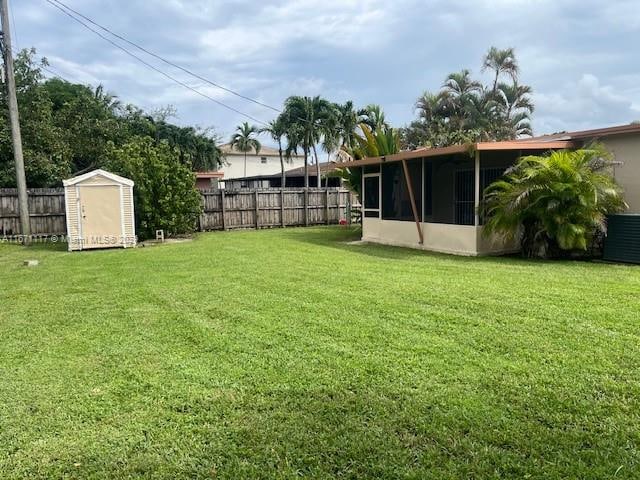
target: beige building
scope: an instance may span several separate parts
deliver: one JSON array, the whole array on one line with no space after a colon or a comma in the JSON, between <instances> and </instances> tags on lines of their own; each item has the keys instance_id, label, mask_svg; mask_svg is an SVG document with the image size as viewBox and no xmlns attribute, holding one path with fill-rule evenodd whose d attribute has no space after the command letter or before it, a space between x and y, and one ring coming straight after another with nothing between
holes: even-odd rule
<instances>
[{"instance_id":1,"label":"beige building","mask_svg":"<svg viewBox=\"0 0 640 480\"><path fill-rule=\"evenodd\" d=\"M264 145L256 155L255 149L246 153L246 163L244 153L231 148L228 144L220 146L224 156L222 169L224 172L224 180L276 174L281 171L280 159L278 150ZM288 160L285 159L285 169L289 170L293 168L304 166L304 155L294 155Z\"/></svg>"},{"instance_id":2,"label":"beige building","mask_svg":"<svg viewBox=\"0 0 640 480\"><path fill-rule=\"evenodd\" d=\"M362 196L363 200L362 239L366 241L464 255L481 255L500 254L518 251L518 244L499 237L487 238L483 233L483 220L478 213L482 192L522 155L539 155L551 150L579 148L595 140L602 142L615 156L615 177L625 190L630 213L640 213L640 125L627 125L613 128L560 134L508 142L492 142L437 148L425 148L384 157L368 158L350 164L363 168Z\"/></svg>"}]
</instances>

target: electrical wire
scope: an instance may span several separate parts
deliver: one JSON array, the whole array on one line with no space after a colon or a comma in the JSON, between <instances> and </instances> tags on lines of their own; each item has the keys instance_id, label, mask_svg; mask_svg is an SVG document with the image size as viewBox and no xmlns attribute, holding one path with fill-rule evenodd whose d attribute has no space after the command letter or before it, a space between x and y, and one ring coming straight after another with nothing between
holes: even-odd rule
<instances>
[{"instance_id":1,"label":"electrical wire","mask_svg":"<svg viewBox=\"0 0 640 480\"><path fill-rule=\"evenodd\" d=\"M217 104L227 109L263 125L267 125L267 122L261 120L251 115L245 113L218 100L202 92L180 80L165 72L141 58L132 52L102 34L80 19L76 17L57 4L50 0L45 0L50 4L101 38L151 69L162 75L172 81Z\"/></svg>"},{"instance_id":2,"label":"electrical wire","mask_svg":"<svg viewBox=\"0 0 640 480\"><path fill-rule=\"evenodd\" d=\"M155 53L128 39L114 32L108 28L98 23L81 13L75 10L59 0L52 0L52 1L85 20L100 29L153 57L198 79L205 82L210 85L227 92L233 95L253 103L272 110L279 113L282 113L281 109L262 102L253 98L249 97L210 80Z\"/></svg>"}]
</instances>

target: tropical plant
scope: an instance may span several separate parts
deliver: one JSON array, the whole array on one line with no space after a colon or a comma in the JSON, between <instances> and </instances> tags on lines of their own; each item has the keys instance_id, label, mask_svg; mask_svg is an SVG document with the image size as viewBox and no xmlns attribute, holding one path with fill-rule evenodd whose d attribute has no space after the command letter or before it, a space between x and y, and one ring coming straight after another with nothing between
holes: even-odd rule
<instances>
[{"instance_id":1,"label":"tropical plant","mask_svg":"<svg viewBox=\"0 0 640 480\"><path fill-rule=\"evenodd\" d=\"M273 140L277 142L281 169L281 187L286 188L285 158L283 151L283 145L282 143L283 139L287 134L286 118L281 114L274 120L268 123L268 125L260 129L260 133L267 133ZM290 160L290 156L286 157L287 162Z\"/></svg>"},{"instance_id":2,"label":"tropical plant","mask_svg":"<svg viewBox=\"0 0 640 480\"><path fill-rule=\"evenodd\" d=\"M348 101L343 104L336 104L334 108L336 113L336 121L338 133L341 138L340 142L340 146L349 149L355 145L355 133L359 123L358 118L358 113L355 109L352 101Z\"/></svg>"},{"instance_id":3,"label":"tropical plant","mask_svg":"<svg viewBox=\"0 0 640 480\"><path fill-rule=\"evenodd\" d=\"M357 160L369 157L376 157L394 154L400 152L400 139L398 130L388 127L383 127L373 130L366 124L362 123L358 126L363 134L354 133L354 137L356 142L356 146L350 149L346 147L342 147L352 160ZM360 197L361 192L362 168L350 168L347 161L345 166L336 169L335 174L343 179L349 188Z\"/></svg>"},{"instance_id":4,"label":"tropical plant","mask_svg":"<svg viewBox=\"0 0 640 480\"><path fill-rule=\"evenodd\" d=\"M299 147L304 151L304 177L305 187L309 187L308 162L309 155L313 153L316 165L318 186L320 186L320 170L316 146L321 140L323 133L329 124L333 124L333 120L336 114L333 104L318 96L312 97L290 96L285 102L283 113L287 128L289 143L287 149L287 155Z\"/></svg>"},{"instance_id":5,"label":"tropical plant","mask_svg":"<svg viewBox=\"0 0 640 480\"><path fill-rule=\"evenodd\" d=\"M497 90L499 78L502 75L506 75L510 77L514 83L518 81L519 68L513 48L499 49L493 46L492 45L483 60L482 71L490 70L494 72L494 77L492 91L495 94Z\"/></svg>"},{"instance_id":6,"label":"tropical plant","mask_svg":"<svg viewBox=\"0 0 640 480\"><path fill-rule=\"evenodd\" d=\"M198 216L201 211L201 196L195 188L195 177L190 168L179 160L179 153L165 141L158 143L149 137L137 137L121 147L111 145L107 157L106 167L110 170L135 181L134 196L136 219L136 232L145 239L151 237L157 229L163 229L169 235L189 233L195 229Z\"/></svg>"},{"instance_id":7,"label":"tropical plant","mask_svg":"<svg viewBox=\"0 0 640 480\"><path fill-rule=\"evenodd\" d=\"M358 111L358 115L360 119L360 123L363 123L369 126L372 130L381 129L389 126L385 118L384 112L380 106L376 104L369 104L364 108Z\"/></svg>"},{"instance_id":8,"label":"tropical plant","mask_svg":"<svg viewBox=\"0 0 640 480\"><path fill-rule=\"evenodd\" d=\"M484 57L482 71L490 70L494 73L492 85L486 86L472 78L470 70L466 69L448 75L438 93L425 92L417 101L415 106L419 118L403 129L401 135L403 148L415 148L419 146L428 146L439 147L470 142L508 140L532 134L530 118L533 111L530 86L517 84L519 70L513 48L502 50L492 47ZM511 83L500 82L501 76L511 78Z\"/></svg>"},{"instance_id":9,"label":"tropical plant","mask_svg":"<svg viewBox=\"0 0 640 480\"><path fill-rule=\"evenodd\" d=\"M601 145L595 144L586 148L574 151L556 151L546 156L528 156L520 159L516 165L506 172L505 176L492 184L485 190L481 214L486 220L484 235L498 234L510 239L520 236L523 253L528 256L553 257L575 251L584 252L598 235L606 232L606 215L627 209L621 189L610 174L611 156Z\"/></svg>"},{"instance_id":10,"label":"tropical plant","mask_svg":"<svg viewBox=\"0 0 640 480\"><path fill-rule=\"evenodd\" d=\"M254 125L249 126L248 122L244 122L239 126L237 127L236 132L231 138L230 143L230 147L244 153L244 176L247 176L247 152L255 151L255 155L259 154L261 147L261 143L255 137L260 132L259 128Z\"/></svg>"}]
</instances>

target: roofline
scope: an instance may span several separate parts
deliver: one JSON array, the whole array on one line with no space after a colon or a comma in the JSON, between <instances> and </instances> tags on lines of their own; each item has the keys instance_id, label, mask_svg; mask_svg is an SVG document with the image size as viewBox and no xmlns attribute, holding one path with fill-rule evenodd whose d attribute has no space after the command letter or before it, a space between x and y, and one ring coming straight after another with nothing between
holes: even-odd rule
<instances>
[{"instance_id":1,"label":"roofline","mask_svg":"<svg viewBox=\"0 0 640 480\"><path fill-rule=\"evenodd\" d=\"M596 137L630 133L640 133L640 124L629 124L618 126L572 132L567 132L568 137L581 139L591 137Z\"/></svg>"},{"instance_id":2,"label":"roofline","mask_svg":"<svg viewBox=\"0 0 640 480\"><path fill-rule=\"evenodd\" d=\"M224 172L220 171L216 171L212 172L195 172L196 178L204 178L202 179L211 178L223 178L224 176Z\"/></svg>"},{"instance_id":3,"label":"roofline","mask_svg":"<svg viewBox=\"0 0 640 480\"><path fill-rule=\"evenodd\" d=\"M370 157L358 160L343 163L344 167L355 167L420 158L424 158L442 156L464 153L472 154L477 151L505 151L512 150L516 151L531 150L538 150L542 151L571 148L576 146L575 142L567 141L507 141L503 142L483 142L435 148L423 148L411 151L406 151L386 156Z\"/></svg>"},{"instance_id":4,"label":"roofline","mask_svg":"<svg viewBox=\"0 0 640 480\"><path fill-rule=\"evenodd\" d=\"M96 169L81 175L74 177L70 179L63 180L63 186L71 186L98 175L104 176L105 177L116 182L124 184L133 187L135 183L131 180L101 169Z\"/></svg>"}]
</instances>

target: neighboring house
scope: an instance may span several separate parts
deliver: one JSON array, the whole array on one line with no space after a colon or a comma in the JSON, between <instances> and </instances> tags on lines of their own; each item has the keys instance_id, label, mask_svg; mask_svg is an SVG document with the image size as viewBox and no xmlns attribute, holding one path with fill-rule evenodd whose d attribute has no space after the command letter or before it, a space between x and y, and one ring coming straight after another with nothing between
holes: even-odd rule
<instances>
[{"instance_id":1,"label":"neighboring house","mask_svg":"<svg viewBox=\"0 0 640 480\"><path fill-rule=\"evenodd\" d=\"M253 188L280 188L282 183L282 178L281 171L275 174L248 176L225 181L225 188L230 189ZM336 176L327 175L335 170L341 164L332 162L320 163L321 187L339 187L342 179ZM291 169L285 171L287 188L304 188L304 166L295 168ZM308 165L309 187L317 187L317 173L315 165Z\"/></svg>"},{"instance_id":2,"label":"neighboring house","mask_svg":"<svg viewBox=\"0 0 640 480\"><path fill-rule=\"evenodd\" d=\"M268 175L277 173L281 171L280 159L278 150L264 145L256 155L255 150L246 153L246 170L245 167L245 154L225 144L220 147L224 155L223 165L223 169L225 173L225 180L260 175ZM304 155L293 155L289 160L285 158L285 169L304 166Z\"/></svg>"},{"instance_id":3,"label":"neighboring house","mask_svg":"<svg viewBox=\"0 0 640 480\"><path fill-rule=\"evenodd\" d=\"M499 177L523 155L541 155L551 150L579 148L595 140L604 144L615 156L614 176L624 189L630 213L640 213L640 125L625 125L610 128L577 132L572 132L514 141L478 143L440 148L425 148L382 157L368 158L350 163L351 167L359 166L363 168L363 212L362 239L366 241L465 255L499 254L518 251L517 242L507 242L501 237L486 238L482 233L483 218L477 213L484 189Z\"/></svg>"},{"instance_id":4,"label":"neighboring house","mask_svg":"<svg viewBox=\"0 0 640 480\"><path fill-rule=\"evenodd\" d=\"M196 172L196 188L199 190L206 190L218 188L218 184L224 177L224 173L221 171L210 171L206 172Z\"/></svg>"}]
</instances>

